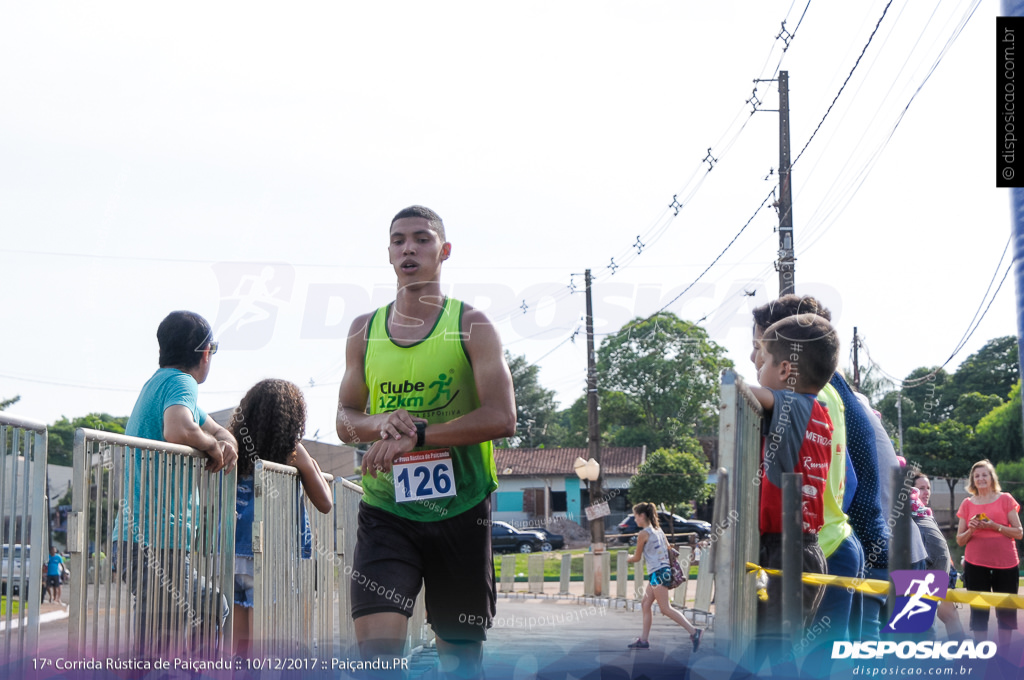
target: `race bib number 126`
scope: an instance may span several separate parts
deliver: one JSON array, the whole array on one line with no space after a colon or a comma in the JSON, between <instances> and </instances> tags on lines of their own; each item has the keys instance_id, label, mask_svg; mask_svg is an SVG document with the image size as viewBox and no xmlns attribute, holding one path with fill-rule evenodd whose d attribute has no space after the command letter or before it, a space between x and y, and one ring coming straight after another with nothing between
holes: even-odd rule
<instances>
[{"instance_id":1,"label":"race bib number 126","mask_svg":"<svg viewBox=\"0 0 1024 680\"><path fill-rule=\"evenodd\" d=\"M449 449L434 449L409 453L395 460L392 465L396 502L418 501L456 495L451 455Z\"/></svg>"}]
</instances>

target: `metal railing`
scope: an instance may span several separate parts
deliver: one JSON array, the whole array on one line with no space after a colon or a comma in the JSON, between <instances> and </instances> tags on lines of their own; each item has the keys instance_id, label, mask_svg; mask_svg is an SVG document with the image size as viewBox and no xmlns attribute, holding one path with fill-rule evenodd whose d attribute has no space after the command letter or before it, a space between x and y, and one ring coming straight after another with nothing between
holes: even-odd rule
<instances>
[{"instance_id":1,"label":"metal railing","mask_svg":"<svg viewBox=\"0 0 1024 680\"><path fill-rule=\"evenodd\" d=\"M253 655L259 657L270 656L280 658L298 657L330 660L334 654L334 602L338 583L336 569L342 562L336 558L335 539L336 506L327 514L319 512L304 494L297 468L256 460L254 472L254 495L253 546L254 562ZM334 477L325 474L324 478L330 483Z\"/></svg>"},{"instance_id":2,"label":"metal railing","mask_svg":"<svg viewBox=\"0 0 1024 680\"><path fill-rule=\"evenodd\" d=\"M2 544L0 559L0 590L3 594L0 610L0 662L17 665L35 656L38 646L40 607L42 588L41 568L48 556L48 510L46 503L47 430L44 424L0 412L0 537ZM19 598L16 602L13 595L16 589Z\"/></svg>"},{"instance_id":3,"label":"metal railing","mask_svg":"<svg viewBox=\"0 0 1024 680\"><path fill-rule=\"evenodd\" d=\"M183 658L211 657L225 653L231 638L230 602L233 589L236 473L206 472L207 456L189 447L80 428L75 433L72 511L68 518L68 539L72 575L68 627L68 652L72 658L114 658L143 655Z\"/></svg>"},{"instance_id":4,"label":"metal railing","mask_svg":"<svg viewBox=\"0 0 1024 680\"><path fill-rule=\"evenodd\" d=\"M723 372L721 386L718 482L715 499L712 527L716 539L712 541L706 558L711 565L715 591L716 649L738 663L748 662L756 624L756 575L747 571L747 563L759 563L759 469L760 465L762 408L740 377L731 369ZM710 583L703 592L700 578L698 584L698 609L705 601L710 602Z\"/></svg>"},{"instance_id":5,"label":"metal railing","mask_svg":"<svg viewBox=\"0 0 1024 680\"><path fill-rule=\"evenodd\" d=\"M335 540L337 561L335 568L335 573L339 583L337 600L339 629L336 651L338 655L347 654L355 656L356 651L354 622L351 615L350 588L349 578L351 574L356 542L358 509L363 495L362 487L347 480L338 478L333 483Z\"/></svg>"}]
</instances>

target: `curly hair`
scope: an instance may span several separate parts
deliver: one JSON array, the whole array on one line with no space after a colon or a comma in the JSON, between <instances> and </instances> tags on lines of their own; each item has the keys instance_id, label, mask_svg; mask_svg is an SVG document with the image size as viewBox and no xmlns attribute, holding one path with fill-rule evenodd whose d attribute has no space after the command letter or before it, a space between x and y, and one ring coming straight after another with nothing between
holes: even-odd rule
<instances>
[{"instance_id":1,"label":"curly hair","mask_svg":"<svg viewBox=\"0 0 1024 680\"><path fill-rule=\"evenodd\" d=\"M256 384L249 390L233 413L229 427L239 446L238 475L252 475L256 458L267 461L284 464L290 454L294 452L305 430L306 416L306 405L300 389L291 382L277 379L266 379Z\"/></svg>"}]
</instances>

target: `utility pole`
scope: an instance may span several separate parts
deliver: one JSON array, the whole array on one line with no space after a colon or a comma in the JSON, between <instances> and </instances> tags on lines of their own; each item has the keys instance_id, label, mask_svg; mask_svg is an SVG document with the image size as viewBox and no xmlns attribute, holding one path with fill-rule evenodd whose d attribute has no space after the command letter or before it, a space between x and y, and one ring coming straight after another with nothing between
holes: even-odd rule
<instances>
[{"instance_id":1,"label":"utility pole","mask_svg":"<svg viewBox=\"0 0 1024 680\"><path fill-rule=\"evenodd\" d=\"M795 293L795 255L793 237L791 167L790 152L789 105L788 71L780 71L778 79L779 99L779 142L780 146L779 175L779 259L778 264L780 296Z\"/></svg>"},{"instance_id":2,"label":"utility pole","mask_svg":"<svg viewBox=\"0 0 1024 680\"><path fill-rule=\"evenodd\" d=\"M854 327L853 342L853 378L854 388L860 392L860 379L858 355L858 344L859 346L857 327Z\"/></svg>"},{"instance_id":3,"label":"utility pole","mask_svg":"<svg viewBox=\"0 0 1024 680\"><path fill-rule=\"evenodd\" d=\"M903 437L902 414L902 386L898 394L897 403L898 429L897 433L898 437L898 454L903 455Z\"/></svg>"},{"instance_id":4,"label":"utility pole","mask_svg":"<svg viewBox=\"0 0 1024 680\"><path fill-rule=\"evenodd\" d=\"M600 464L600 435L598 417L598 403L596 357L594 343L592 288L591 269L585 269L587 353L588 360L587 383L588 430L588 451L590 457ZM592 543L599 546L604 543L604 518L600 517L590 521ZM590 483L590 505L598 502L602 495L602 475L599 474L597 479Z\"/></svg>"}]
</instances>

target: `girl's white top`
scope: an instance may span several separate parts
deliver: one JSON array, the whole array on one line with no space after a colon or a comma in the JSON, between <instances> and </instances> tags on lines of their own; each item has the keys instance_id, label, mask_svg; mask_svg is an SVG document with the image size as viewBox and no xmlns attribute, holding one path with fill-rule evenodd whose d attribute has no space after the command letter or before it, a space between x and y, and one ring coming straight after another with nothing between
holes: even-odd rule
<instances>
[{"instance_id":1,"label":"girl's white top","mask_svg":"<svg viewBox=\"0 0 1024 680\"><path fill-rule=\"evenodd\" d=\"M662 568L666 568L670 566L668 550L668 543L664 533L662 530L648 526L643 529L648 534L646 542L644 546L644 558L649 574Z\"/></svg>"}]
</instances>

